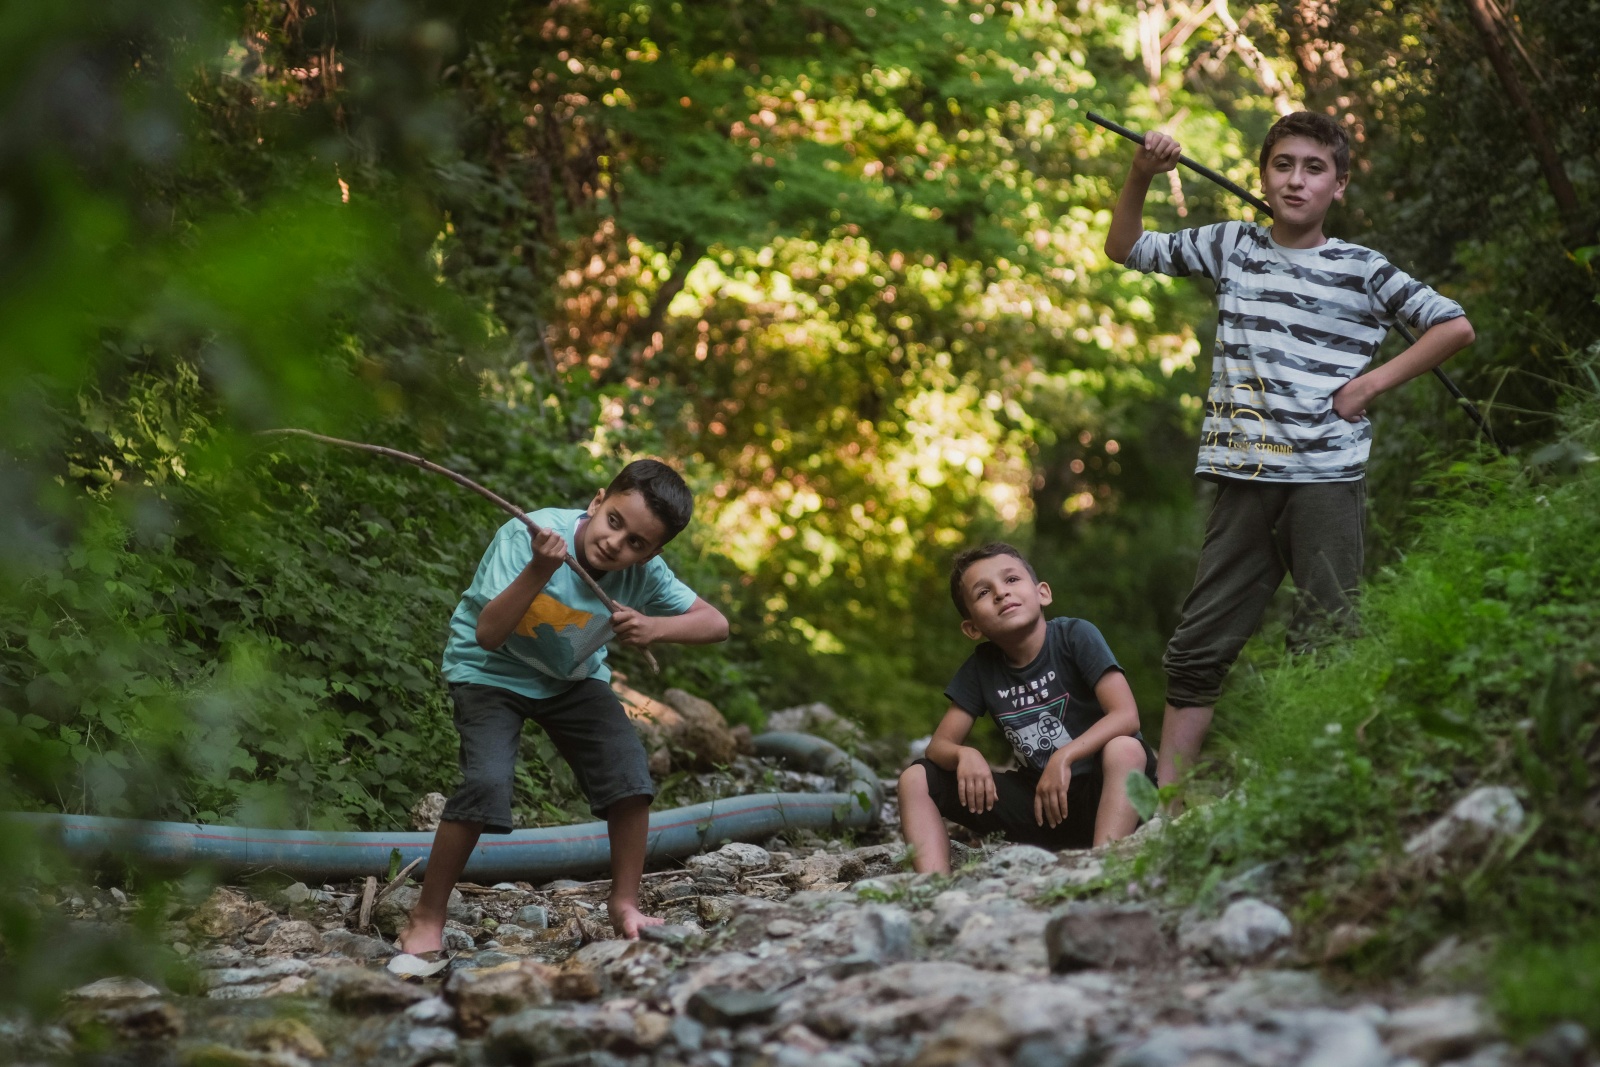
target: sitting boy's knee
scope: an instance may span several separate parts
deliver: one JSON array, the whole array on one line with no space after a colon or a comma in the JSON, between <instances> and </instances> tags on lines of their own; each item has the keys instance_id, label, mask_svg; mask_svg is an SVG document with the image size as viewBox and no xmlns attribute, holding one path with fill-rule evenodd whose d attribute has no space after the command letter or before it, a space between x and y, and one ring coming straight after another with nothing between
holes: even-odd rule
<instances>
[{"instance_id":1,"label":"sitting boy's knee","mask_svg":"<svg viewBox=\"0 0 1600 1067\"><path fill-rule=\"evenodd\" d=\"M928 783L925 767L918 763L914 763L902 772L898 780L898 794L903 798L908 795L915 796L924 796L928 794Z\"/></svg>"},{"instance_id":2,"label":"sitting boy's knee","mask_svg":"<svg viewBox=\"0 0 1600 1067\"><path fill-rule=\"evenodd\" d=\"M1140 769L1144 767L1147 761L1147 755L1143 743L1129 734L1113 738L1105 744L1102 754L1102 762L1104 766L1124 770Z\"/></svg>"}]
</instances>

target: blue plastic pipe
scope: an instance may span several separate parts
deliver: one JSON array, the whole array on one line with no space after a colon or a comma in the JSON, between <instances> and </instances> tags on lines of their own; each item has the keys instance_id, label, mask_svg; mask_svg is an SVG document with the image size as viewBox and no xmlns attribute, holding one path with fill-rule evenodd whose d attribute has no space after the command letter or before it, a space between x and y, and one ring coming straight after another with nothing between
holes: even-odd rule
<instances>
[{"instance_id":1,"label":"blue plastic pipe","mask_svg":"<svg viewBox=\"0 0 1600 1067\"><path fill-rule=\"evenodd\" d=\"M402 865L427 857L434 836L430 833L284 831L45 813L7 813L0 818L53 836L71 857L88 860L112 855L161 866L206 866L225 873L278 871L303 880L359 877L386 872L396 851ZM865 828L876 823L883 791L873 770L830 743L807 734L772 732L754 738L758 756L783 759L813 773L832 775L843 788L831 793L768 793L718 800L650 814L647 860L679 859L733 840L758 841L787 830ZM480 882L523 880L535 882L600 873L610 868L606 823L594 822L482 836L466 867L465 876Z\"/></svg>"}]
</instances>

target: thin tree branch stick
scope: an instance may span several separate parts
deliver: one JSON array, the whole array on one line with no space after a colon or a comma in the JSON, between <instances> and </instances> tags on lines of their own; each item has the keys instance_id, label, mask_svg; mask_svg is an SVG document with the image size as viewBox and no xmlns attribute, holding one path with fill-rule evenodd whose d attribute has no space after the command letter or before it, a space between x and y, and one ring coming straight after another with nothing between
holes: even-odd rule
<instances>
[{"instance_id":1,"label":"thin tree branch stick","mask_svg":"<svg viewBox=\"0 0 1600 1067\"><path fill-rule=\"evenodd\" d=\"M495 504L499 508L520 520L534 537L544 532L523 510L482 485L454 471L421 457L386 447L332 437L297 428L278 428L258 431L259 435L291 435L303 437L323 443L369 452L415 466L444 476ZM588 587L605 606L609 612L615 613L622 608L584 569L570 551L564 555L564 562ZM648 648L641 648L652 670L659 673L659 665Z\"/></svg>"}]
</instances>

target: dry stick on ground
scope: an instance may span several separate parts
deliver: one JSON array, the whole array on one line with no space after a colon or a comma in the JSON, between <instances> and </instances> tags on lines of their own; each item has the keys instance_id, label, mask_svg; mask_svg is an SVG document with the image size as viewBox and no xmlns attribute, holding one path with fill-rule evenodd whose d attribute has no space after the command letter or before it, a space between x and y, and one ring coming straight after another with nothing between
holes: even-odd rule
<instances>
[{"instance_id":1,"label":"dry stick on ground","mask_svg":"<svg viewBox=\"0 0 1600 1067\"><path fill-rule=\"evenodd\" d=\"M383 456L446 476L460 485L483 497L521 521L534 537L544 532L523 510L482 485L456 472L421 457L389 448L322 435L298 428L281 428L259 431L263 435L291 435L304 437L322 443L359 450ZM612 614L622 608L583 568L570 551L564 555L564 563L574 571ZM647 648L641 650L652 670L659 673L660 668L652 653Z\"/></svg>"},{"instance_id":2,"label":"dry stick on ground","mask_svg":"<svg viewBox=\"0 0 1600 1067\"><path fill-rule=\"evenodd\" d=\"M412 871L422 862L425 857L418 857L405 866L394 878L389 881L381 891L377 893L375 903L383 901L390 893L403 884Z\"/></svg>"},{"instance_id":3,"label":"dry stick on ground","mask_svg":"<svg viewBox=\"0 0 1600 1067\"><path fill-rule=\"evenodd\" d=\"M372 910L375 902L376 884L376 877L368 875L365 881L364 888L358 916L358 930L365 931L370 924Z\"/></svg>"}]
</instances>

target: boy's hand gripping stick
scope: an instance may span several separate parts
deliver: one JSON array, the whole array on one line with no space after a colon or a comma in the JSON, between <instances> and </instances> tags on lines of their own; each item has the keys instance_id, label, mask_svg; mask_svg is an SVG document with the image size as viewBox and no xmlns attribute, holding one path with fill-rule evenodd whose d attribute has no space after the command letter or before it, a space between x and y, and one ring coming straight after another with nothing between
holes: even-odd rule
<instances>
[{"instance_id":1,"label":"boy's hand gripping stick","mask_svg":"<svg viewBox=\"0 0 1600 1067\"><path fill-rule=\"evenodd\" d=\"M498 507L520 520L533 536L537 536L544 530L533 522L523 510L482 485L456 472L418 456L385 447L331 437L296 428L282 428L260 431L261 435L297 435L327 444L355 449L383 456L443 475L493 503ZM621 607L583 568L569 551L563 561L588 587L612 614L616 613ZM640 648L650 667L656 673L660 672L659 665L649 648Z\"/></svg>"},{"instance_id":2,"label":"boy's hand gripping stick","mask_svg":"<svg viewBox=\"0 0 1600 1067\"><path fill-rule=\"evenodd\" d=\"M1179 163L1237 196L1270 219L1274 216L1268 203L1218 172L1199 163L1185 155L1179 155ZM1508 449L1500 443L1479 411L1441 367L1433 367L1432 372L1484 435L1485 439L1503 455L1509 455ZM1140 145L1144 144L1144 135L1125 127L1090 110L1085 116L1089 121ZM1403 323L1396 321L1393 328L1405 339L1408 345L1416 343L1416 338Z\"/></svg>"}]
</instances>

